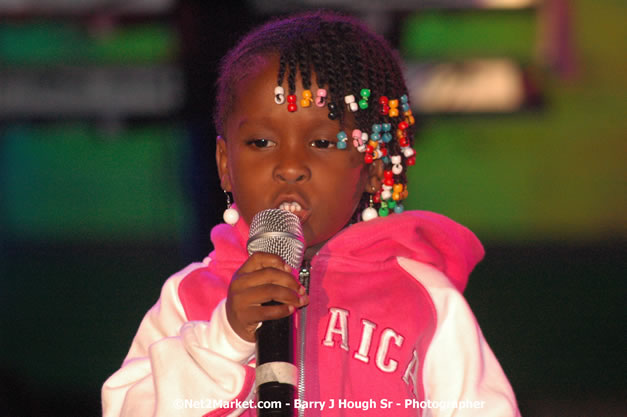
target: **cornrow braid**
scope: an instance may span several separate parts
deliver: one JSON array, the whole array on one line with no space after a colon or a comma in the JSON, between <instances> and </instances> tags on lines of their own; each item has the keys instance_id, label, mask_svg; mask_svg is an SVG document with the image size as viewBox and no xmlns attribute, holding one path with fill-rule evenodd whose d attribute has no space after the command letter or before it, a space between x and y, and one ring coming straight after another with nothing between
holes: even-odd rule
<instances>
[{"instance_id":1,"label":"cornrow braid","mask_svg":"<svg viewBox=\"0 0 627 417\"><path fill-rule=\"evenodd\" d=\"M289 94L295 94L296 88L296 84L295 79L298 67L297 66L297 62L296 51L288 51L287 62L288 60L288 84Z\"/></svg>"},{"instance_id":2,"label":"cornrow braid","mask_svg":"<svg viewBox=\"0 0 627 417\"><path fill-rule=\"evenodd\" d=\"M277 85L282 86L286 68L285 56L281 53L279 60L279 68L277 78Z\"/></svg>"},{"instance_id":3,"label":"cornrow braid","mask_svg":"<svg viewBox=\"0 0 627 417\"><path fill-rule=\"evenodd\" d=\"M299 61L298 63L302 81L303 88L306 90L310 90L312 82L311 81L311 72L310 51L307 47L304 39L301 43L299 50Z\"/></svg>"},{"instance_id":4,"label":"cornrow braid","mask_svg":"<svg viewBox=\"0 0 627 417\"><path fill-rule=\"evenodd\" d=\"M331 12L319 11L271 21L247 35L221 62L214 118L218 133L223 135L224 123L234 104L234 85L257 66L258 60L278 56L277 85L281 86L287 80L289 94L296 94L296 78L299 74L304 91L311 88L314 75L317 88L327 90L326 106L335 105L334 113L341 129L349 125L371 136L374 125L390 124L392 140L386 143L380 140L373 144L376 149L372 154L364 153L365 161L381 158L385 171L394 171L393 184L406 186L408 161L413 162L413 152L400 145L397 135L400 123L408 119L403 113L400 97L408 94L402 74L399 58L384 39L354 19ZM371 90L367 108L353 112L348 109L344 97L353 94L358 103L362 87ZM396 118L381 114L380 96L399 100L399 114ZM375 195L381 197L380 209L391 207L404 199L405 195L388 198L387 190L381 189ZM411 146L413 142L414 128L409 126L403 130L404 140ZM368 205L370 193L364 193L360 207L356 213L356 219L361 209ZM401 166L392 162L394 156L401 156Z\"/></svg>"},{"instance_id":5,"label":"cornrow braid","mask_svg":"<svg viewBox=\"0 0 627 417\"><path fill-rule=\"evenodd\" d=\"M323 88L326 84L326 80L324 76L325 75L324 66L322 65L323 59L321 55L321 46L319 42L312 43L312 48L310 53L311 59L311 63L314 72L316 76L316 84L319 89Z\"/></svg>"},{"instance_id":6,"label":"cornrow braid","mask_svg":"<svg viewBox=\"0 0 627 417\"><path fill-rule=\"evenodd\" d=\"M344 116L344 108L342 105L342 99L340 86L335 74L339 73L337 66L337 60L334 58L338 55L338 51L333 47L338 44L334 41L335 35L327 22L325 22L321 25L322 45L322 53L324 62L326 66L326 73L325 77L328 85L328 97L327 95L328 104L332 104L336 107L335 112L342 128L343 124Z\"/></svg>"},{"instance_id":7,"label":"cornrow braid","mask_svg":"<svg viewBox=\"0 0 627 417\"><path fill-rule=\"evenodd\" d=\"M368 89L372 91L374 84L374 77L366 76L367 72L364 72L364 67L368 66L370 72L370 66L366 65L362 57L363 53L368 53L364 49L364 44L352 47L349 56L355 70L355 77L351 77L352 83L351 88L355 93L356 99L358 102L361 98L360 93L362 88ZM372 117L372 102L369 102L368 108L359 110L355 115L357 123L357 125L368 129L368 122Z\"/></svg>"}]
</instances>

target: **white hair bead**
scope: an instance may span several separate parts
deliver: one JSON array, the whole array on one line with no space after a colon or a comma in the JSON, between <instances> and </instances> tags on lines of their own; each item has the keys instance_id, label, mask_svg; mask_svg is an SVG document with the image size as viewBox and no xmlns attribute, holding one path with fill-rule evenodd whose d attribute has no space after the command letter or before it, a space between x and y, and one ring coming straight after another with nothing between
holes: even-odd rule
<instances>
[{"instance_id":1,"label":"white hair bead","mask_svg":"<svg viewBox=\"0 0 627 417\"><path fill-rule=\"evenodd\" d=\"M415 153L414 149L413 149L410 147L407 147L403 148L403 153L406 158L408 158L414 155Z\"/></svg>"},{"instance_id":2,"label":"white hair bead","mask_svg":"<svg viewBox=\"0 0 627 417\"><path fill-rule=\"evenodd\" d=\"M284 88L280 86L276 86L274 90L274 100L276 104L281 104L285 103L285 93Z\"/></svg>"}]
</instances>

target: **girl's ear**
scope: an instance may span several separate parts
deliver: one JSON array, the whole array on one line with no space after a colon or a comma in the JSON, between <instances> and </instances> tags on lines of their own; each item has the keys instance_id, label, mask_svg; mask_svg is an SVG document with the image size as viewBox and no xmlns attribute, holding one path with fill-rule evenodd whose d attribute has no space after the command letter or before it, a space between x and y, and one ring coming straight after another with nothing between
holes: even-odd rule
<instances>
[{"instance_id":1,"label":"girl's ear","mask_svg":"<svg viewBox=\"0 0 627 417\"><path fill-rule=\"evenodd\" d=\"M230 192L231 190L231 184L228 167L228 153L226 141L220 136L217 136L216 141L216 163L220 179L220 183L223 190Z\"/></svg>"},{"instance_id":2,"label":"girl's ear","mask_svg":"<svg viewBox=\"0 0 627 417\"><path fill-rule=\"evenodd\" d=\"M380 189L383 182L384 176L384 167L383 163L379 158L370 164L368 168L368 172L369 178L367 182L366 181L365 192L373 194Z\"/></svg>"}]
</instances>

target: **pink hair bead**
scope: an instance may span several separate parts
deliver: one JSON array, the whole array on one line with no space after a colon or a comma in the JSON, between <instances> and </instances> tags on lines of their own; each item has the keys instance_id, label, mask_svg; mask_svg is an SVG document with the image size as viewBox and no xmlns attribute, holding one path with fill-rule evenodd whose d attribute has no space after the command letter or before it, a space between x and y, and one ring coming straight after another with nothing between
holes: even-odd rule
<instances>
[{"instance_id":1,"label":"pink hair bead","mask_svg":"<svg viewBox=\"0 0 627 417\"><path fill-rule=\"evenodd\" d=\"M317 107L323 107L325 104L327 95L327 91L324 89L322 89L321 88L317 90L315 103Z\"/></svg>"}]
</instances>

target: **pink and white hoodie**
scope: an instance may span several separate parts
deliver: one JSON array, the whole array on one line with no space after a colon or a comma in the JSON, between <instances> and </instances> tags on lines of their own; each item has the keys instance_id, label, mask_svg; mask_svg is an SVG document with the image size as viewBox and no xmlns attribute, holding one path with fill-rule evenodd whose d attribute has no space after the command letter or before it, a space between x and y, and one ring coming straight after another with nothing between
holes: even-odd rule
<instances>
[{"instance_id":1,"label":"pink and white hoodie","mask_svg":"<svg viewBox=\"0 0 627 417\"><path fill-rule=\"evenodd\" d=\"M306 309L304 332L297 328L296 335L305 334L303 378L298 381L305 393L296 405L298 411L306 416L462 416L503 417L520 415L512 389L462 294L471 271L484 254L481 244L471 231L443 216L425 211L411 211L350 226L331 239L311 260L310 304ZM218 225L211 231L215 250L201 263L192 264L167 280L163 287L160 299L144 318L121 368L106 381L102 390L103 416L254 416L254 379L254 344L238 338L227 322L224 302L231 277L247 258L246 245L248 226L241 220L236 226Z\"/></svg>"}]
</instances>

